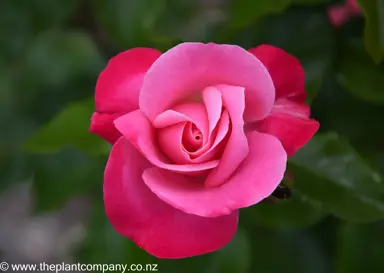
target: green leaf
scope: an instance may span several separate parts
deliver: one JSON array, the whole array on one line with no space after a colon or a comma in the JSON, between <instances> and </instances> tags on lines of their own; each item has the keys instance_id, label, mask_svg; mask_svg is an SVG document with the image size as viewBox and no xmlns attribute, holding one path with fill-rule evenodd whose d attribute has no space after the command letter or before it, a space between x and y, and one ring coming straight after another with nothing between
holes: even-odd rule
<instances>
[{"instance_id":1,"label":"green leaf","mask_svg":"<svg viewBox=\"0 0 384 273\"><path fill-rule=\"evenodd\" d=\"M384 148L381 144L384 133L384 128L382 125L382 118L384 115L384 106L373 105L365 100L362 100L343 89L332 77L326 80L324 87L321 91L311 107L312 112L314 116L320 122L322 131L332 131L347 139L352 146L365 158L367 155L377 157L384 153Z\"/></svg>"},{"instance_id":2,"label":"green leaf","mask_svg":"<svg viewBox=\"0 0 384 273\"><path fill-rule=\"evenodd\" d=\"M306 231L297 232L297 231L276 230L266 229L255 229L254 227L250 233L252 245L252 267L249 272L282 273L280 272L291 273L319 273L328 272L325 267L326 263L325 254L320 246L318 241L311 234Z\"/></svg>"},{"instance_id":3,"label":"green leaf","mask_svg":"<svg viewBox=\"0 0 384 273\"><path fill-rule=\"evenodd\" d=\"M83 245L79 253L80 261L84 263L112 263L137 264L157 264L158 272L177 273L193 273L197 272L210 273L220 273L233 272L244 273L249 272L249 268L251 261L249 242L247 235L244 231L240 229L231 242L222 249L216 252L194 257L174 260L159 259L152 256L136 245L130 240L122 235L118 234L106 217L101 199L97 199L94 204L92 217L88 225L86 237Z\"/></svg>"},{"instance_id":4,"label":"green leaf","mask_svg":"<svg viewBox=\"0 0 384 273\"><path fill-rule=\"evenodd\" d=\"M238 33L230 39L230 43L239 44L246 49L255 47L261 44L268 44L282 48L299 59L305 70L306 84L306 90L308 94L307 102L310 103L317 94L323 84L324 78L331 68L336 49L336 41L333 30L326 15L322 12L304 9L291 9L280 15L276 16L271 16L260 21L255 25L243 31Z\"/></svg>"},{"instance_id":5,"label":"green leaf","mask_svg":"<svg viewBox=\"0 0 384 273\"><path fill-rule=\"evenodd\" d=\"M114 42L120 49L126 49L139 46L149 46L151 45L149 33L151 33L151 29L155 26L156 18L166 9L165 0L143 0L137 1L115 0L103 1L105 0L95 0L90 2L94 15L100 26L106 31L108 38Z\"/></svg>"},{"instance_id":6,"label":"green leaf","mask_svg":"<svg viewBox=\"0 0 384 273\"><path fill-rule=\"evenodd\" d=\"M369 53L373 59L377 64L381 62L384 57L384 0L357 0L357 1L363 12L365 16L366 20L365 33L364 32L365 40L365 45Z\"/></svg>"},{"instance_id":7,"label":"green leaf","mask_svg":"<svg viewBox=\"0 0 384 273\"><path fill-rule=\"evenodd\" d=\"M10 0L5 3L0 3L0 60L3 59L8 61L12 61L27 48L27 44L30 40L32 36L33 32L33 27L30 22L30 12L26 9L21 9L17 6L15 1Z\"/></svg>"},{"instance_id":8,"label":"green leaf","mask_svg":"<svg viewBox=\"0 0 384 273\"><path fill-rule=\"evenodd\" d=\"M292 2L292 4L304 5L306 6L315 5L324 4L328 4L332 3L333 0L291 0Z\"/></svg>"},{"instance_id":9,"label":"green leaf","mask_svg":"<svg viewBox=\"0 0 384 273\"><path fill-rule=\"evenodd\" d=\"M33 172L31 166L31 160L29 156L25 154L20 144L25 138L25 134L31 132L34 123L21 115L17 106L17 97L15 93L13 81L15 80L15 74L10 70L3 69L0 62L0 106L2 118L0 120L0 148L0 172L1 176L0 183L0 191L6 189L13 183L17 183L24 182L31 179Z\"/></svg>"},{"instance_id":10,"label":"green leaf","mask_svg":"<svg viewBox=\"0 0 384 273\"><path fill-rule=\"evenodd\" d=\"M77 0L57 0L53 1L49 0L36 0L32 1L18 0L3 0L0 4L0 34L0 57L13 61L23 55L25 50L27 50L30 43L35 34L42 30L50 28L56 28L61 26L70 20L74 15L81 2Z\"/></svg>"},{"instance_id":11,"label":"green leaf","mask_svg":"<svg viewBox=\"0 0 384 273\"><path fill-rule=\"evenodd\" d=\"M60 208L71 198L75 196L90 194L95 188L102 189L102 180L105 162L101 158L91 157L84 154L74 149L67 149L58 154L46 156L40 156L35 159L35 163L33 189L36 201L36 211L55 210Z\"/></svg>"},{"instance_id":12,"label":"green leaf","mask_svg":"<svg viewBox=\"0 0 384 273\"><path fill-rule=\"evenodd\" d=\"M295 187L302 193L310 198L318 201L335 216L351 221L362 222L373 221L384 218L384 181L381 175L366 164L362 160L350 146L345 141L335 134L330 133L316 136L290 160L289 165L294 177Z\"/></svg>"},{"instance_id":13,"label":"green leaf","mask_svg":"<svg viewBox=\"0 0 384 273\"><path fill-rule=\"evenodd\" d=\"M291 0L260 0L256 1L252 0L230 0L230 14L231 26L234 28L240 28L248 25L255 22L258 19L262 17L267 15L279 13L286 9L290 5Z\"/></svg>"},{"instance_id":14,"label":"green leaf","mask_svg":"<svg viewBox=\"0 0 384 273\"><path fill-rule=\"evenodd\" d=\"M155 258L151 256L143 250L138 247L131 241L127 238L117 233L106 217L102 199L98 199L93 205L93 211L88 225L87 232L84 242L79 254L80 261L84 263L106 263L110 264L115 263L131 265L140 263L143 264L148 263L152 264L156 262Z\"/></svg>"},{"instance_id":15,"label":"green leaf","mask_svg":"<svg viewBox=\"0 0 384 273\"><path fill-rule=\"evenodd\" d=\"M15 72L17 76L13 94L17 100L19 111L24 115L33 119L34 122L40 125L56 114L66 105L74 101L83 99L92 96L94 93L95 84L98 75L105 63L103 57L90 37L85 32L75 31L57 31L51 31L43 32L38 35L26 52L25 56Z\"/></svg>"},{"instance_id":16,"label":"green leaf","mask_svg":"<svg viewBox=\"0 0 384 273\"><path fill-rule=\"evenodd\" d=\"M81 4L81 1L75 0L58 0L54 1L48 0L36 0L32 1L18 1L23 3L26 9L27 7L33 15L33 20L35 25L41 29L48 28L59 26L69 21L75 14L78 8Z\"/></svg>"},{"instance_id":17,"label":"green leaf","mask_svg":"<svg viewBox=\"0 0 384 273\"><path fill-rule=\"evenodd\" d=\"M29 181L32 177L33 173L33 170L30 156L24 154L19 151L16 151L11 154L0 153L0 171L1 175L0 184L0 193L14 183L21 183Z\"/></svg>"},{"instance_id":18,"label":"green leaf","mask_svg":"<svg viewBox=\"0 0 384 273\"><path fill-rule=\"evenodd\" d=\"M339 231L338 250L338 255L336 259L336 268L335 273L350 273L373 272L384 272L384 263L382 257L382 249L384 242L383 234L384 230L383 223L364 225L359 225L347 223L340 227ZM362 251L367 251L366 255L362 255Z\"/></svg>"},{"instance_id":19,"label":"green leaf","mask_svg":"<svg viewBox=\"0 0 384 273\"><path fill-rule=\"evenodd\" d=\"M88 76L95 77L104 64L104 60L96 46L88 34L78 31L66 32L57 30L44 32L38 35L27 52L25 63L25 68L31 82L40 83L50 88L64 85L81 77Z\"/></svg>"},{"instance_id":20,"label":"green leaf","mask_svg":"<svg viewBox=\"0 0 384 273\"><path fill-rule=\"evenodd\" d=\"M251 252L250 239L248 235L244 229L239 228L235 236L230 243L215 253L213 259L211 263L204 272L211 273L217 272L220 273L245 273L249 272L251 266L252 256Z\"/></svg>"},{"instance_id":21,"label":"green leaf","mask_svg":"<svg viewBox=\"0 0 384 273\"><path fill-rule=\"evenodd\" d=\"M384 103L384 65L375 65L371 60L364 50L362 45L357 42L351 43L343 50L343 56L338 73L338 80L343 87L359 98L375 103Z\"/></svg>"},{"instance_id":22,"label":"green leaf","mask_svg":"<svg viewBox=\"0 0 384 273\"><path fill-rule=\"evenodd\" d=\"M203 42L208 43L213 41L212 37L217 33L219 29L223 29L226 19L224 15L224 7L223 3L213 3L209 1L203 2L192 0L165 0L166 7L157 18L149 34L150 39L156 44L156 48L164 50L164 51L182 42Z\"/></svg>"},{"instance_id":23,"label":"green leaf","mask_svg":"<svg viewBox=\"0 0 384 273\"><path fill-rule=\"evenodd\" d=\"M33 153L55 153L66 147L74 147L92 154L107 154L110 148L110 145L98 137L88 132L91 116L94 110L93 102L93 98L73 103L69 105L65 108L47 124L34 134L26 143L26 148Z\"/></svg>"},{"instance_id":24,"label":"green leaf","mask_svg":"<svg viewBox=\"0 0 384 273\"><path fill-rule=\"evenodd\" d=\"M242 210L242 217L245 217L245 221L249 222L253 225L274 228L303 228L315 224L325 217L326 213L322 208L321 204L304 196L297 190L293 189L291 198L283 201L277 204L269 203L261 203L246 209Z\"/></svg>"}]
</instances>

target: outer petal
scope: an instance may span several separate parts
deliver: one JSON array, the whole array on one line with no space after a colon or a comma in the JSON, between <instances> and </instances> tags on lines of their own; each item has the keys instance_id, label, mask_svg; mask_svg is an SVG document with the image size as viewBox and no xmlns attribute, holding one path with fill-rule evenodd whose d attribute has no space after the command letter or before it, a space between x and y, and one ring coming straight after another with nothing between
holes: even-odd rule
<instances>
[{"instance_id":1,"label":"outer petal","mask_svg":"<svg viewBox=\"0 0 384 273\"><path fill-rule=\"evenodd\" d=\"M172 164L157 147L155 139L155 132L152 125L140 110L136 110L121 117L115 120L116 127L122 134L126 138L136 147L140 150L145 157L154 165L162 168L186 174L191 174L195 175L214 168L219 164L219 160L214 160L203 163L195 164L188 164L180 165Z\"/></svg>"},{"instance_id":2,"label":"outer petal","mask_svg":"<svg viewBox=\"0 0 384 273\"><path fill-rule=\"evenodd\" d=\"M191 214L207 217L215 217L230 214L240 208L247 207L257 203L272 194L283 178L286 167L287 155L279 140L273 136L256 132L253 132L248 135L248 141L250 148L249 154L230 179L226 183L219 187L202 189L197 183L193 183L184 176L155 167L145 170L143 176L144 181L148 186L158 197L174 207Z\"/></svg>"},{"instance_id":3,"label":"outer petal","mask_svg":"<svg viewBox=\"0 0 384 273\"><path fill-rule=\"evenodd\" d=\"M277 101L271 115L264 120L257 123L256 128L258 131L268 133L277 137L282 143L288 155L291 156L299 149L305 145L313 136L319 128L319 123L315 120L309 118L309 107L303 104L294 103L287 100L283 100L281 101Z\"/></svg>"},{"instance_id":4,"label":"outer petal","mask_svg":"<svg viewBox=\"0 0 384 273\"><path fill-rule=\"evenodd\" d=\"M96 85L96 92L95 96L97 112L112 113L120 112L121 113L126 113L138 109L139 93L145 74L157 58L161 56L161 52L150 48L134 48L118 54L110 60L106 68L101 72Z\"/></svg>"},{"instance_id":5,"label":"outer petal","mask_svg":"<svg viewBox=\"0 0 384 273\"><path fill-rule=\"evenodd\" d=\"M299 102L304 102L306 97L305 86L305 73L298 59L279 48L269 45L261 45L256 48L249 49L249 52L256 56L267 68L272 78L276 91L276 99L283 97L292 99Z\"/></svg>"},{"instance_id":6,"label":"outer petal","mask_svg":"<svg viewBox=\"0 0 384 273\"><path fill-rule=\"evenodd\" d=\"M274 101L275 95L273 83L268 72L262 63L250 53L238 46L195 43L183 43L171 49L162 55L151 67L146 74L140 94L140 108L152 122L158 115L171 107L181 100L188 99L202 92L205 87L217 84L227 84L244 87L246 90L246 107L245 118L248 120L259 120L267 116L271 109Z\"/></svg>"},{"instance_id":7,"label":"outer petal","mask_svg":"<svg viewBox=\"0 0 384 273\"><path fill-rule=\"evenodd\" d=\"M112 224L119 233L131 239L142 248L151 254L159 258L182 258L199 255L217 250L229 242L236 231L238 219L238 211L226 216L214 218L204 218L184 213L170 206L161 200L149 190L142 180L142 172L150 165L136 149L122 137L113 147L105 172L104 191L104 198L106 213Z\"/></svg>"},{"instance_id":8,"label":"outer petal","mask_svg":"<svg viewBox=\"0 0 384 273\"><path fill-rule=\"evenodd\" d=\"M114 114L102 114L96 112L92 115L91 122L91 123L89 131L90 132L104 139L112 144L121 136L120 132L115 128L113 121L121 115L121 114L118 113Z\"/></svg>"}]
</instances>

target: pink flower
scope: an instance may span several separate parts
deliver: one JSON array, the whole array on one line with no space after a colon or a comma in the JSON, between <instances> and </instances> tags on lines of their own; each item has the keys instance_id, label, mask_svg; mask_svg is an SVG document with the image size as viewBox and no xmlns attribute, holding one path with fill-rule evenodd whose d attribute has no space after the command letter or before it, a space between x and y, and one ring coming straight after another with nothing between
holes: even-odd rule
<instances>
[{"instance_id":1,"label":"pink flower","mask_svg":"<svg viewBox=\"0 0 384 273\"><path fill-rule=\"evenodd\" d=\"M198 255L217 250L230 241L237 229L239 209L254 205L270 195L282 180L286 167L287 154L292 155L308 141L319 128L318 122L309 118L309 107L305 105L304 72L298 60L282 50L268 45L263 45L247 51L237 46L195 43L183 43L162 54L154 49L137 48L126 51L112 58L98 80L96 88L96 111L92 118L90 131L114 144L106 167L104 179L104 199L107 216L116 230L153 255L162 258L180 258Z\"/></svg>"},{"instance_id":2,"label":"pink flower","mask_svg":"<svg viewBox=\"0 0 384 273\"><path fill-rule=\"evenodd\" d=\"M351 17L355 16L359 16L361 13L361 11L356 1L357 0L344 0L346 1L342 4L338 4L331 6L328 10L328 16L330 21L333 25L338 27L346 23Z\"/></svg>"}]
</instances>

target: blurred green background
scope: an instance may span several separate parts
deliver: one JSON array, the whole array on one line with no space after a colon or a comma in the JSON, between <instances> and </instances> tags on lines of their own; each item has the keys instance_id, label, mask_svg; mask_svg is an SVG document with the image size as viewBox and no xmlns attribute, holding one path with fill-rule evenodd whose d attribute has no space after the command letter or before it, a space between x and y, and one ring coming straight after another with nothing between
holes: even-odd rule
<instances>
[{"instance_id":1,"label":"blurred green background","mask_svg":"<svg viewBox=\"0 0 384 273\"><path fill-rule=\"evenodd\" d=\"M343 273L384 272L384 171L384 65L381 61L384 57L384 0L359 0L364 16L351 18L343 27L334 28L327 17L327 8L341 1L325 0L0 0L0 7L0 161L0 260L19 262L64 261L90 263L158 263L159 272L170 273L190 272L213 273ZM93 107L94 88L98 75L109 59L120 51L139 46L153 47L164 51L183 41L196 41L237 44L247 49L265 42L280 47L299 58L306 71L306 84L313 117L321 122L321 130L311 142L289 161L288 169L294 176L293 198L276 204L260 204L241 211L239 232L231 243L216 253L183 260L158 260L145 253L127 239L117 234L105 217L102 201L102 180L104 167L110 146L87 132Z\"/></svg>"}]
</instances>

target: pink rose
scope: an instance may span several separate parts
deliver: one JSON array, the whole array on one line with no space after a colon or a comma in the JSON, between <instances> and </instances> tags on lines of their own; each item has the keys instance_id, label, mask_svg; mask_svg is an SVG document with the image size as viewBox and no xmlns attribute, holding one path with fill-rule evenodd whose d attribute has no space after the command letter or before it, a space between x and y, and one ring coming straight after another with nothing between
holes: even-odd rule
<instances>
[{"instance_id":1,"label":"pink rose","mask_svg":"<svg viewBox=\"0 0 384 273\"><path fill-rule=\"evenodd\" d=\"M107 216L116 230L153 255L162 258L180 258L198 255L217 250L230 241L237 229L239 209L254 205L272 194L283 178L286 167L287 154L292 155L308 141L319 128L318 122L309 118L309 107L305 105L304 72L298 60L280 49L265 44L247 51L237 46L195 43L183 43L162 54L154 49L137 48L126 51L112 58L98 80L96 88L96 111L93 115L90 131L114 144L106 167L104 179L104 199Z\"/></svg>"},{"instance_id":2,"label":"pink rose","mask_svg":"<svg viewBox=\"0 0 384 273\"><path fill-rule=\"evenodd\" d=\"M359 16L361 13L361 11L356 1L357 0L344 0L346 1L342 4L338 4L331 6L328 10L328 16L330 21L333 25L338 27L346 23L351 17L355 16Z\"/></svg>"}]
</instances>

